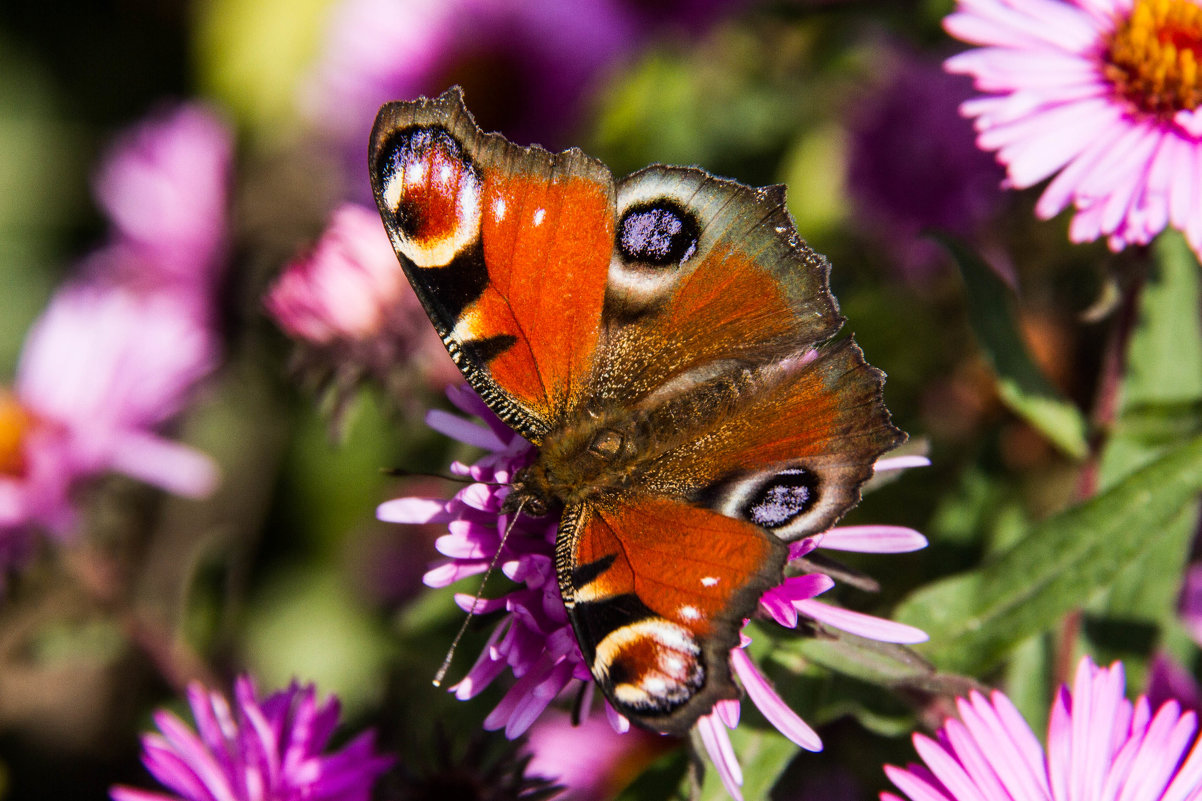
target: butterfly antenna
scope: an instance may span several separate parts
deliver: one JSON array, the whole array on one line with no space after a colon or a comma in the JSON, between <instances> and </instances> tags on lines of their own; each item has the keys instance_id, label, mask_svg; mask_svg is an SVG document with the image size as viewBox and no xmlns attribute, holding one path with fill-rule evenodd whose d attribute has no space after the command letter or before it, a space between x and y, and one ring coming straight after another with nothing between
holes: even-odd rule
<instances>
[{"instance_id":1,"label":"butterfly antenna","mask_svg":"<svg viewBox=\"0 0 1202 801\"><path fill-rule=\"evenodd\" d=\"M435 472L415 471L405 468L393 467L380 469L381 474L394 477L412 477L435 478L462 484L477 483L492 487L508 486L505 482L479 480L469 477Z\"/></svg>"},{"instance_id":2,"label":"butterfly antenna","mask_svg":"<svg viewBox=\"0 0 1202 801\"><path fill-rule=\"evenodd\" d=\"M434 677L432 682L435 687L440 687L452 661L454 653L473 616L484 592L485 586L496 566L504 546L525 504L525 498L519 504L504 531L500 542L485 573L471 605L441 664Z\"/></svg>"}]
</instances>

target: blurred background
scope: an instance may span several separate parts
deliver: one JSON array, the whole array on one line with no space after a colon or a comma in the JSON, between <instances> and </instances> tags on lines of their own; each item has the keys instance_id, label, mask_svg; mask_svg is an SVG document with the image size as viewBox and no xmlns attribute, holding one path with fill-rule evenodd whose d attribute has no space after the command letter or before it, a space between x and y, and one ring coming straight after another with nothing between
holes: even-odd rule
<instances>
[{"instance_id":1,"label":"blurred background","mask_svg":"<svg viewBox=\"0 0 1202 801\"><path fill-rule=\"evenodd\" d=\"M183 223L142 232L185 248L181 269L205 272L220 357L166 431L214 459L222 481L208 498L182 499L110 473L76 492L80 518L61 547L37 546L8 580L0 608L0 799L103 798L114 782L149 787L137 740L156 705L182 709L178 688L190 677L222 682L248 669L269 689L297 678L340 697L350 729L372 725L403 765L378 794L390 798L510 798L522 794L485 770L538 746L563 768L597 747L563 729L514 746L479 726L499 694L461 704L429 683L461 618L449 592L422 588L439 527L400 527L375 521L375 505L402 494L451 495L453 484L391 477L388 468L441 472L452 459L472 456L423 425L427 408L448 408L441 390L456 377L421 318L373 353L283 330L263 301L285 266L312 253L334 210L346 203L371 204L366 165L367 134L379 104L461 86L482 128L553 149L577 145L622 175L653 162L696 165L752 185L787 184L789 207L805 240L833 261L832 288L869 360L888 374L886 398L897 422L934 463L870 494L850 520L912 526L931 538L931 548L905 557L858 557L850 563L883 581L881 594L845 590L841 603L879 614L923 582L970 567L1025 525L1071 503L1078 465L1005 407L971 331L962 276L927 230L947 231L981 253L1003 285L1018 291L1017 328L1046 377L1088 414L1105 341L1107 297L1126 267L1102 245L1069 246L1065 220L1035 221L1032 193L1002 193L1000 167L974 147L971 125L956 113L971 84L941 71L941 60L960 48L939 27L951 0L209 0L103 0L62 4L9 0L0 6L0 387L12 383L28 330L60 285L92 270L148 211L130 205L177 202ZM775 798L871 798L886 784L879 763L904 761L921 704L816 671L790 700L824 734L826 753L793 755ZM202 114L213 128L220 187L192 175L172 201L122 195L114 164L172 125L182 108ZM643 792L648 799L680 782L683 754L654 738L634 738L597 779L578 780L575 798L607 797L653 764L667 778ZM476 654L488 630L472 628L460 654ZM205 225L203 247L184 236L189 222ZM207 191L217 211L191 209Z\"/></svg>"}]
</instances>

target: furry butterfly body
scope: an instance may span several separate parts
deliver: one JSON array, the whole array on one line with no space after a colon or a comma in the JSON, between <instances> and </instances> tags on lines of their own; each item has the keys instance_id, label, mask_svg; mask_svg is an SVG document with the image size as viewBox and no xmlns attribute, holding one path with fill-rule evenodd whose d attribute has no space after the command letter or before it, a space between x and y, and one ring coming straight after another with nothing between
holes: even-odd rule
<instances>
[{"instance_id":1,"label":"furry butterfly body","mask_svg":"<svg viewBox=\"0 0 1202 801\"><path fill-rule=\"evenodd\" d=\"M656 731L683 734L720 699L738 697L728 657L761 594L782 578L788 542L826 529L856 502L877 458L905 438L890 422L881 397L882 375L868 365L850 337L827 343L843 324L828 286L829 265L801 241L784 207L783 188L754 189L689 168L654 165L616 182L605 166L577 150L554 154L479 131L455 89L438 98L384 105L372 134L369 166L378 207L402 266L454 361L491 409L539 448L534 462L516 476L505 506L510 513L561 513L555 558L559 587L583 656L612 706L635 722Z\"/></svg>"}]
</instances>

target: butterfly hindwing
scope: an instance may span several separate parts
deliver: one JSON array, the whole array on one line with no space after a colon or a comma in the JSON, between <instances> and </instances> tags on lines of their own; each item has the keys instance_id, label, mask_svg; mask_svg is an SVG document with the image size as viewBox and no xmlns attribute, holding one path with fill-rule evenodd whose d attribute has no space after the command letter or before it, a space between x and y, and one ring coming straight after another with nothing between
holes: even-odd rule
<instances>
[{"instance_id":1,"label":"butterfly hindwing","mask_svg":"<svg viewBox=\"0 0 1202 801\"><path fill-rule=\"evenodd\" d=\"M534 441L581 399L597 347L608 264L613 245L613 180L606 167L575 149L554 155L538 147L521 148L496 135L482 133L468 114L457 89L435 100L388 104L381 109L371 139L370 166L373 188L385 226L410 280L453 358L470 383L502 418Z\"/></svg>"},{"instance_id":2,"label":"butterfly hindwing","mask_svg":"<svg viewBox=\"0 0 1202 801\"><path fill-rule=\"evenodd\" d=\"M639 724L663 732L682 734L719 699L739 697L729 667L729 650L738 645L738 631L763 592L778 581L786 546L753 525L692 505L662 497L634 493L567 508L561 526L556 558L561 590L585 660L614 708Z\"/></svg>"},{"instance_id":3,"label":"butterfly hindwing","mask_svg":"<svg viewBox=\"0 0 1202 801\"><path fill-rule=\"evenodd\" d=\"M892 425L882 397L883 374L866 363L853 340L844 339L820 349L758 369L748 381L735 412L715 417L703 436L693 438L661 454L645 473L644 487L683 494L695 502L766 529L787 542L828 528L859 500L859 487L871 477L876 459L903 441L905 436Z\"/></svg>"}]
</instances>

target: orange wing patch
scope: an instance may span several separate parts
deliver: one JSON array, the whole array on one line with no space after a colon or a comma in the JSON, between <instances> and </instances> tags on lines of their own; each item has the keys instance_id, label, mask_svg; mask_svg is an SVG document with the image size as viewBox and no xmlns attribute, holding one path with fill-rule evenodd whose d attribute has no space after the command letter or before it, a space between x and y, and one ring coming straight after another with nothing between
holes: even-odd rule
<instances>
[{"instance_id":1,"label":"orange wing patch","mask_svg":"<svg viewBox=\"0 0 1202 801\"><path fill-rule=\"evenodd\" d=\"M464 343L513 336L513 344L492 358L488 365L493 381L544 419L554 419L579 396L590 373L599 334L599 320L613 235L612 197L598 182L564 175L547 176L524 174L511 176L489 170L484 186L483 249L489 282L481 296L467 308L452 335Z\"/></svg>"}]
</instances>

